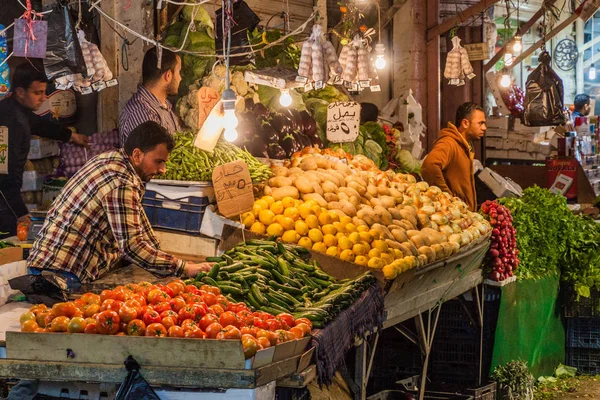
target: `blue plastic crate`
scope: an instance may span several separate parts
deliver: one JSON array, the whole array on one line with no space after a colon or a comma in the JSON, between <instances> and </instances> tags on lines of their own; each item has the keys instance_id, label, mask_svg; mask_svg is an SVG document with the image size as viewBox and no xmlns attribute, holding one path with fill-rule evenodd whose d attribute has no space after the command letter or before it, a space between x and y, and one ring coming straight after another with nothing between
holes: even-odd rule
<instances>
[{"instance_id":1,"label":"blue plastic crate","mask_svg":"<svg viewBox=\"0 0 600 400\"><path fill-rule=\"evenodd\" d=\"M199 234L205 209L209 203L209 197L186 196L174 199L165 196L155 191L147 190L142 200L143 207L151 225L156 228L160 228L189 233Z\"/></svg>"},{"instance_id":2,"label":"blue plastic crate","mask_svg":"<svg viewBox=\"0 0 600 400\"><path fill-rule=\"evenodd\" d=\"M595 349L600 349L600 319L594 318L567 318L567 347Z\"/></svg>"},{"instance_id":3,"label":"blue plastic crate","mask_svg":"<svg viewBox=\"0 0 600 400\"><path fill-rule=\"evenodd\" d=\"M595 375L600 374L600 349L580 348L566 348L566 364L573 367L577 368L578 372L585 374L590 374Z\"/></svg>"}]
</instances>

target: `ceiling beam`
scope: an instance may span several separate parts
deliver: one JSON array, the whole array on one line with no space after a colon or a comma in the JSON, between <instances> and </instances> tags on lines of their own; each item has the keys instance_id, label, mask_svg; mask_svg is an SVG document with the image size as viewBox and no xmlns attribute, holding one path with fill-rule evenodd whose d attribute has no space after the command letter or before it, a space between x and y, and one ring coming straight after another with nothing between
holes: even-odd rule
<instances>
[{"instance_id":1,"label":"ceiling beam","mask_svg":"<svg viewBox=\"0 0 600 400\"><path fill-rule=\"evenodd\" d=\"M427 31L427 41L431 41L434 37L439 36L447 32L453 28L467 21L474 16L483 12L491 6L499 2L501 0L480 0L480 2L460 12L454 17L448 18Z\"/></svg>"}]
</instances>

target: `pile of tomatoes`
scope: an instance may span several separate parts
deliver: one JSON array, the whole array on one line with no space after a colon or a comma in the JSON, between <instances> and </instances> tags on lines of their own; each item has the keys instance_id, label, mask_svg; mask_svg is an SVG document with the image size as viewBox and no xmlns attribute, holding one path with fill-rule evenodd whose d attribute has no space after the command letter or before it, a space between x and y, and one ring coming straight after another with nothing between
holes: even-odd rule
<instances>
[{"instance_id":1,"label":"pile of tomatoes","mask_svg":"<svg viewBox=\"0 0 600 400\"><path fill-rule=\"evenodd\" d=\"M33 306L20 317L21 332L61 332L93 334L165 337L222 339L241 340L246 358L252 357L257 351L284 342L301 338L310 334L312 327L311 321L305 318L294 319L291 314L283 313L275 315L260 311L253 312L243 303L230 302L215 286L203 285L199 288L193 285L187 285L181 280L176 280L164 285L154 285L147 282L119 286L112 290L103 290L100 295L87 293L72 302L58 303L49 308L42 304Z\"/></svg>"}]
</instances>

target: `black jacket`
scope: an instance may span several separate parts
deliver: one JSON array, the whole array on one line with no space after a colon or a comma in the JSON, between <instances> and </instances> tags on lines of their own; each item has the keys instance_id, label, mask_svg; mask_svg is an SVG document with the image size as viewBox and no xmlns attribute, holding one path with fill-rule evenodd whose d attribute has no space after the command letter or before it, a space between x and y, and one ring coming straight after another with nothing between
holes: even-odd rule
<instances>
[{"instance_id":1,"label":"black jacket","mask_svg":"<svg viewBox=\"0 0 600 400\"><path fill-rule=\"evenodd\" d=\"M31 110L22 105L12 96L0 102L0 126L8 127L8 174L0 174L0 191L4 197L0 201L6 201L17 218L29 213L21 197L20 191L22 184L24 168L30 148L31 135L35 135L65 142L71 138L71 131L57 122L46 120L37 115Z\"/></svg>"}]
</instances>

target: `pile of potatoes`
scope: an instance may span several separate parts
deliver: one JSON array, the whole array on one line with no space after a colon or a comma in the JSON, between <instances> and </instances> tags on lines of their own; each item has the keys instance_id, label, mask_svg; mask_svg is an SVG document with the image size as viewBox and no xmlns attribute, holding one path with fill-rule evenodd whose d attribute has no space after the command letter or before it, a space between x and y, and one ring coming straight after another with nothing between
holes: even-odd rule
<instances>
[{"instance_id":1,"label":"pile of potatoes","mask_svg":"<svg viewBox=\"0 0 600 400\"><path fill-rule=\"evenodd\" d=\"M257 200L257 206L252 212L244 216L245 226L256 232L271 234L352 262L383 270L386 278L391 279L403 271L448 257L490 231L491 227L483 217L476 213L469 212L465 203L440 189L423 182L416 182L414 176L376 170L363 170L318 154L314 154L292 160L290 167L272 167L273 174L264 190L264 197ZM314 241L321 236L314 232L311 240L303 225L307 222L313 221L308 230L324 230L335 236L338 242L336 246L331 246L333 239L324 244ZM326 213L328 218L318 216L319 226L308 215ZM350 249L342 237L352 238ZM266 205L272 213L262 212Z\"/></svg>"}]
</instances>

